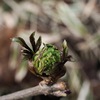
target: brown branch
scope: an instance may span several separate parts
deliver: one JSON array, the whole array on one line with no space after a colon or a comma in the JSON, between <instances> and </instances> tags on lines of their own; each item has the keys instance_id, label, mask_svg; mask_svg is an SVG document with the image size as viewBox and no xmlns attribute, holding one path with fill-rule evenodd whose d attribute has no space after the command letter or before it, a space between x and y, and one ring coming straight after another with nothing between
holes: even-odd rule
<instances>
[{"instance_id":1,"label":"brown branch","mask_svg":"<svg viewBox=\"0 0 100 100\"><path fill-rule=\"evenodd\" d=\"M64 83L66 82L59 82L55 83L55 84L51 86L43 85L45 86L40 86L40 85L30 88L16 92L11 94L5 95L0 97L0 100L15 100L28 97L31 96L41 95L42 94L47 95L62 96L68 96L66 95L70 93L69 89L68 89L66 84Z\"/></svg>"}]
</instances>

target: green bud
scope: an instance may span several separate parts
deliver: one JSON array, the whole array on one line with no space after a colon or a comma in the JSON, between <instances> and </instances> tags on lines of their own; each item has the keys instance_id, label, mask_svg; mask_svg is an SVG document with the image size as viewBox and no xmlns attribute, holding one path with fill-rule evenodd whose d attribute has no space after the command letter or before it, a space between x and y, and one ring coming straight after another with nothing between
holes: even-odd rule
<instances>
[{"instance_id":1,"label":"green bud","mask_svg":"<svg viewBox=\"0 0 100 100\"><path fill-rule=\"evenodd\" d=\"M29 70L34 74L40 77L45 79L46 76L48 79L48 76L51 80L56 82L57 80L58 79L63 76L66 72L64 66L64 64L68 61L70 61L70 57L72 56L68 55L68 48L66 40L65 39L62 45L63 49L64 50L60 51L54 46L50 44L44 44L44 46L41 50L40 47L42 43L42 40L40 36L37 40L36 42L34 35L35 37L35 32L33 32L30 36L29 38L31 46L31 49L24 40L24 39L20 37L16 37L12 39L12 41L17 42L23 47L22 49L23 59L28 60L29 64ZM55 81L54 79L55 76Z\"/></svg>"},{"instance_id":2,"label":"green bud","mask_svg":"<svg viewBox=\"0 0 100 100\"><path fill-rule=\"evenodd\" d=\"M57 48L52 45L48 44L44 45L44 46L40 51L36 52L36 54L33 58L33 65L37 70L37 74L38 72L41 76L44 72L46 75L50 75L51 71L52 72L55 67L55 63L60 62L61 58L60 60L60 51L56 49Z\"/></svg>"}]
</instances>

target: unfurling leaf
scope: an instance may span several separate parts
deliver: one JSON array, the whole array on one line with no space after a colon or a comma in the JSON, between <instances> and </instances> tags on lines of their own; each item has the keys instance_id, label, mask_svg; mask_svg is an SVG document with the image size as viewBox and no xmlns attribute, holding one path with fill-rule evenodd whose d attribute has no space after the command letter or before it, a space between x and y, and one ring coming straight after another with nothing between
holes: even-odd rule
<instances>
[{"instance_id":1,"label":"unfurling leaf","mask_svg":"<svg viewBox=\"0 0 100 100\"><path fill-rule=\"evenodd\" d=\"M34 51L38 51L40 47L42 42L41 37L42 36L40 36L37 41L36 46L36 50Z\"/></svg>"},{"instance_id":2,"label":"unfurling leaf","mask_svg":"<svg viewBox=\"0 0 100 100\"><path fill-rule=\"evenodd\" d=\"M13 42L17 42L21 44L23 47L32 52L32 50L30 48L26 43L21 37L17 37L12 39Z\"/></svg>"},{"instance_id":3,"label":"unfurling leaf","mask_svg":"<svg viewBox=\"0 0 100 100\"><path fill-rule=\"evenodd\" d=\"M34 39L35 32L33 32L30 36L30 42L32 46L33 51L35 52L36 47L35 46L35 37Z\"/></svg>"}]
</instances>

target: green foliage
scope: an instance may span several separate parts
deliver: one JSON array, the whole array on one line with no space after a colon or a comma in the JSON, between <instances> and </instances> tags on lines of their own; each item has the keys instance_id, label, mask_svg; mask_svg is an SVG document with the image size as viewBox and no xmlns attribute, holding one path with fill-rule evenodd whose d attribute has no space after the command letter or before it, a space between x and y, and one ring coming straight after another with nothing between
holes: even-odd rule
<instances>
[{"instance_id":1,"label":"green foliage","mask_svg":"<svg viewBox=\"0 0 100 100\"><path fill-rule=\"evenodd\" d=\"M60 62L61 61L60 56L60 51L56 49L53 45L47 44L45 45L44 46L41 50L37 52L35 56L33 58L33 65L37 70L38 73L42 75L44 72L46 75L50 75L50 74L54 68L55 67L55 63Z\"/></svg>"}]
</instances>

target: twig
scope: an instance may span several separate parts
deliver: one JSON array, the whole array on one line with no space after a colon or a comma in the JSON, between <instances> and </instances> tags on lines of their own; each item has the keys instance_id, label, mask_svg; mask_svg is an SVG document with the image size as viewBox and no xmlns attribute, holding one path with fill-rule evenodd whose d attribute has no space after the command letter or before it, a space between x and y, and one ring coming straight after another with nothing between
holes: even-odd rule
<instances>
[{"instance_id":1,"label":"twig","mask_svg":"<svg viewBox=\"0 0 100 100\"><path fill-rule=\"evenodd\" d=\"M55 85L49 86L45 85L41 86L40 85L30 88L23 90L13 93L6 95L0 97L0 100L15 100L28 97L31 96L41 95L42 94L47 95L62 96L68 96L66 95L70 93L69 89L68 89L66 84L64 83L66 82L58 82L54 84Z\"/></svg>"}]
</instances>

